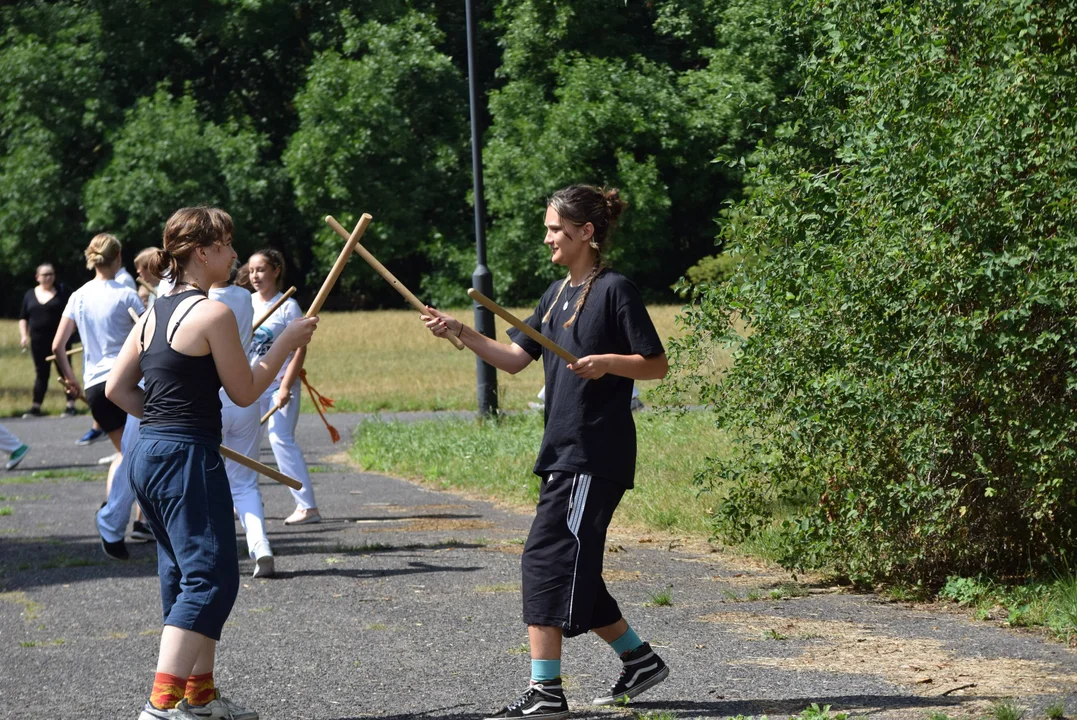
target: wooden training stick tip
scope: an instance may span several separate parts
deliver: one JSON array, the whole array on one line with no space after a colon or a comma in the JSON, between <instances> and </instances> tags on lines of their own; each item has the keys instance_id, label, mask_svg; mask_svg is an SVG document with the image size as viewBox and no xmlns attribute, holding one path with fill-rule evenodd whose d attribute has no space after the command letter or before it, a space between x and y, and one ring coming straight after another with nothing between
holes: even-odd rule
<instances>
[{"instance_id":1,"label":"wooden training stick tip","mask_svg":"<svg viewBox=\"0 0 1077 720\"><path fill-rule=\"evenodd\" d=\"M354 250L359 255L409 303L412 307L421 313L426 314L426 306L362 245L357 243ZM337 234L345 238L349 237L346 230L331 216L326 216L326 221ZM465 346L459 338L448 335L444 337L458 350L462 350Z\"/></svg>"},{"instance_id":2,"label":"wooden training stick tip","mask_svg":"<svg viewBox=\"0 0 1077 720\"><path fill-rule=\"evenodd\" d=\"M272 468L254 460L242 454L223 445L221 445L219 449L221 455L226 458L234 461L289 487L296 490L302 490L302 484L298 481Z\"/></svg>"},{"instance_id":3,"label":"wooden training stick tip","mask_svg":"<svg viewBox=\"0 0 1077 720\"><path fill-rule=\"evenodd\" d=\"M132 308L128 307L127 309L129 314L136 323L138 322L140 315Z\"/></svg>"},{"instance_id":4,"label":"wooden training stick tip","mask_svg":"<svg viewBox=\"0 0 1077 720\"><path fill-rule=\"evenodd\" d=\"M511 325L544 347L550 350L570 364L576 363L578 358L507 311L477 290L472 288L467 291L468 296L480 304L484 306L499 316Z\"/></svg>"}]
</instances>

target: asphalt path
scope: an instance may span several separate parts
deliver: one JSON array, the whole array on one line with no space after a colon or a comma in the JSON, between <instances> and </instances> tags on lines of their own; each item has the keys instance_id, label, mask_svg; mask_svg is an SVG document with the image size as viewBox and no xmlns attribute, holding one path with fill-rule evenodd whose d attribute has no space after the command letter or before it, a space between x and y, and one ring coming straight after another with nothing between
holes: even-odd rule
<instances>
[{"instance_id":1,"label":"asphalt path","mask_svg":"<svg viewBox=\"0 0 1077 720\"><path fill-rule=\"evenodd\" d=\"M272 718L342 720L363 717L475 720L516 696L525 686L529 667L519 601L519 556L531 516L488 502L350 468L344 454L353 430L371 416L331 415L345 439L334 447L316 415L303 415L298 435L311 465L323 524L292 528L281 522L295 508L286 488L264 479L261 485L278 575L254 581L240 532L243 584L217 653L216 682L228 696ZM563 673L573 717L671 717L788 716L816 703L856 715L922 719L935 710L956 717L986 715L997 700L1008 697L1037 718L1055 701L1077 715L1077 652L1039 634L970 619L967 612L944 606L909 606L813 581L790 584L791 578L764 565L690 541L619 529L608 540L605 577L632 625L658 649L671 667L671 677L627 708L593 709L589 700L609 687L620 668L610 649L593 635L566 641ZM6 427L33 447L19 469L0 474L0 718L99 719L135 718L152 684L161 615L154 544L130 544L131 561L109 561L100 550L92 515L104 497L103 468L96 460L110 452L107 441L80 448L74 442L89 425L86 417L3 421ZM273 462L266 445L261 460Z\"/></svg>"}]
</instances>

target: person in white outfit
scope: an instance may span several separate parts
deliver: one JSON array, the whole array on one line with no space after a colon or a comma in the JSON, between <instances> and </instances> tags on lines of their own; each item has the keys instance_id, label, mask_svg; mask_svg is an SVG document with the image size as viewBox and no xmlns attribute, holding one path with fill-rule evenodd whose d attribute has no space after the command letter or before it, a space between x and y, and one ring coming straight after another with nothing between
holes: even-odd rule
<instances>
[{"instance_id":1,"label":"person in white outfit","mask_svg":"<svg viewBox=\"0 0 1077 720\"><path fill-rule=\"evenodd\" d=\"M274 574L274 559L266 533L263 501L259 490L257 472L230 459L225 459L225 468L236 513L245 532L249 555L255 562L253 577L268 577ZM259 407L257 403L244 407L237 406L222 388L220 394L222 409L222 444L252 459L258 460L261 432ZM237 320L241 345L249 352L254 316L250 292L233 284L237 268L233 268L232 277L229 282L214 284L209 291L209 298L223 303L231 309Z\"/></svg>"},{"instance_id":2,"label":"person in white outfit","mask_svg":"<svg viewBox=\"0 0 1077 720\"><path fill-rule=\"evenodd\" d=\"M83 395L89 405L94 419L109 437L118 455L110 466L107 487L111 491L112 481L120 462L121 440L128 415L105 397L104 390L107 377L134 323L130 311L140 315L145 311L136 291L114 279L122 264L120 242L112 235L103 233L94 237L84 252L88 269L94 270L96 276L77 290L69 298L53 340L52 349L68 390L77 395ZM67 342L77 328L83 344L83 386L78 382L65 351Z\"/></svg>"},{"instance_id":3,"label":"person in white outfit","mask_svg":"<svg viewBox=\"0 0 1077 720\"><path fill-rule=\"evenodd\" d=\"M285 519L285 525L317 523L321 521L311 480L303 454L295 440L295 430L300 410L300 374L305 360L306 348L302 347L289 357L275 380L260 398L260 411L262 416L274 406L281 408L268 420L268 430L271 447L280 471L302 483L302 490L291 490L297 506L294 512ZM281 295L280 288L284 278L284 258L276 249L263 249L252 255L248 263L250 281L255 290L251 297L253 313L259 318ZM274 341L292 320L302 317L303 313L294 299L289 299L255 331L251 347L252 363L268 353Z\"/></svg>"}]
</instances>

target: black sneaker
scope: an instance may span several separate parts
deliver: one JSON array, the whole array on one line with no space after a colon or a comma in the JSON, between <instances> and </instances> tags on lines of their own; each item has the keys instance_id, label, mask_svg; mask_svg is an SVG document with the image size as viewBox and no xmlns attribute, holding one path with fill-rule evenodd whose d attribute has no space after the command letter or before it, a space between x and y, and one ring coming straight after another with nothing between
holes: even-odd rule
<instances>
[{"instance_id":1,"label":"black sneaker","mask_svg":"<svg viewBox=\"0 0 1077 720\"><path fill-rule=\"evenodd\" d=\"M118 560L128 560L130 556L123 538L115 542L109 542L105 540L98 529L99 538L103 552L110 558ZM96 513L95 515L95 525L96 523ZM102 503L102 508L105 506Z\"/></svg>"},{"instance_id":2,"label":"black sneaker","mask_svg":"<svg viewBox=\"0 0 1077 720\"><path fill-rule=\"evenodd\" d=\"M143 522L137 520L133 522L131 534L128 536L133 540L143 542L156 540L150 528Z\"/></svg>"},{"instance_id":3,"label":"black sneaker","mask_svg":"<svg viewBox=\"0 0 1077 720\"><path fill-rule=\"evenodd\" d=\"M101 536L101 545L104 552L108 557L118 560L128 560L130 556L125 543L122 539L115 542L108 542Z\"/></svg>"},{"instance_id":4,"label":"black sneaker","mask_svg":"<svg viewBox=\"0 0 1077 720\"><path fill-rule=\"evenodd\" d=\"M568 705L562 687L562 682L559 677L549 681L539 682L532 682L526 691L518 698L494 714L487 716L484 720L503 720L507 718L540 718L544 720L565 720L569 715Z\"/></svg>"},{"instance_id":5,"label":"black sneaker","mask_svg":"<svg viewBox=\"0 0 1077 720\"><path fill-rule=\"evenodd\" d=\"M617 681L610 689L607 695L593 699L593 705L609 705L617 703L623 703L661 682L668 677L669 671L668 667L658 655L646 642L634 650L621 655L623 667Z\"/></svg>"}]
</instances>

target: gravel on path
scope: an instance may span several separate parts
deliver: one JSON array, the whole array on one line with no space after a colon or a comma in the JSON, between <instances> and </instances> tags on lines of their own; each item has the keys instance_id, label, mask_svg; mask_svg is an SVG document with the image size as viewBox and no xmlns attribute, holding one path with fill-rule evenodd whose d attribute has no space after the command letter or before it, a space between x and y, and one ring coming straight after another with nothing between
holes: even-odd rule
<instances>
[{"instance_id":1,"label":"gravel on path","mask_svg":"<svg viewBox=\"0 0 1077 720\"><path fill-rule=\"evenodd\" d=\"M243 584L218 652L216 679L229 696L260 711L262 719L429 718L475 720L521 692L529 669L519 598L519 557L531 518L495 504L349 468L343 455L354 427L372 416L336 414L329 418L346 439L334 447L316 415L302 415L298 435L308 457L325 523L289 528L281 523L294 507L286 488L265 479L261 484L278 572L274 578L253 580L240 533ZM611 684L620 668L610 649L592 635L566 641L563 669L573 717L715 718L742 715L789 716L816 702L855 715L922 719L937 710L954 717L983 717L997 699L1009 697L1040 719L1048 705L1062 701L1070 714L1077 713L1077 652L1036 635L977 622L947 608L898 604L817 584L797 584L781 572L695 543L678 543L639 531L617 530L609 537L605 576L628 619L671 665L671 677L627 708L592 709L589 701ZM113 562L101 553L92 515L104 497L102 457L111 451L106 442L80 448L73 443L89 425L86 417L3 421L33 449L18 470L0 474L0 718L135 719L152 682L161 618L154 545L130 543L131 561Z\"/></svg>"}]
</instances>

